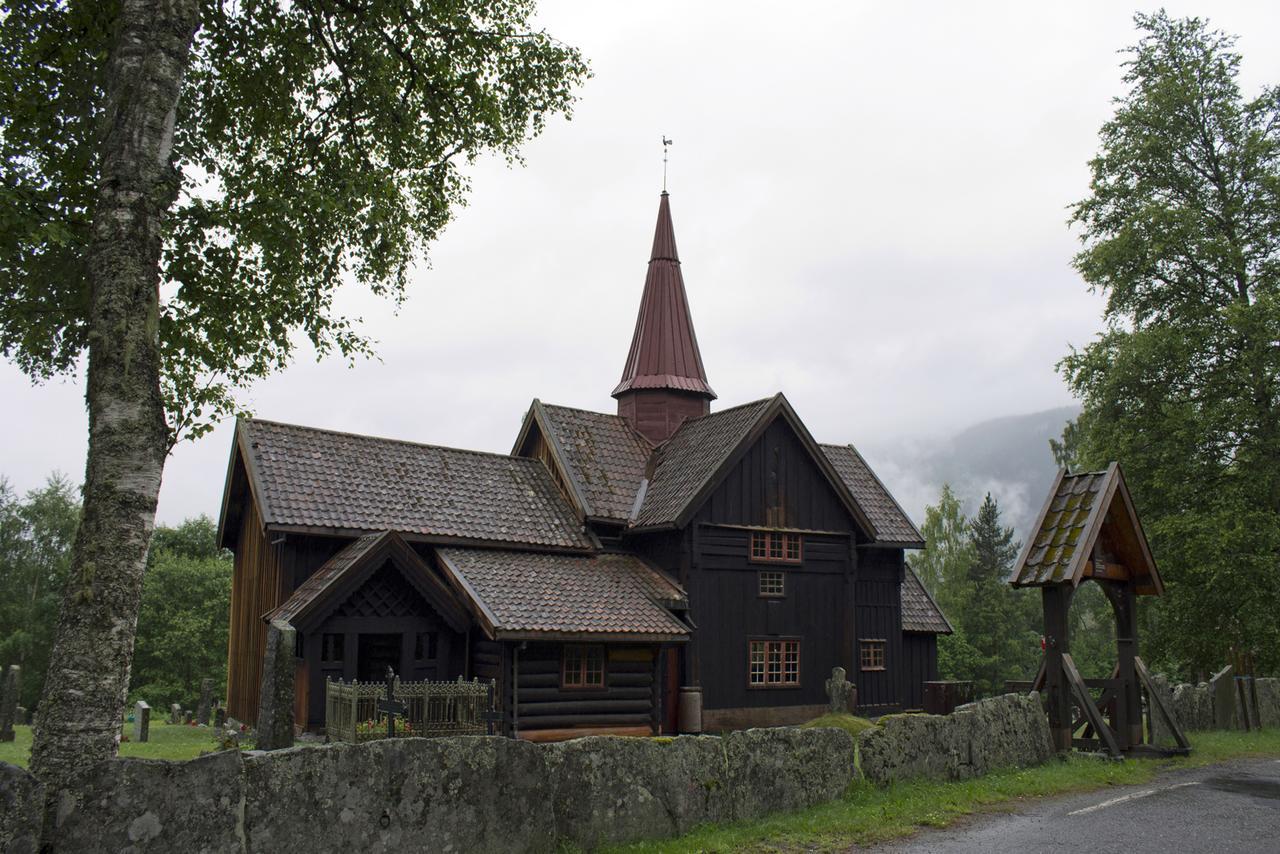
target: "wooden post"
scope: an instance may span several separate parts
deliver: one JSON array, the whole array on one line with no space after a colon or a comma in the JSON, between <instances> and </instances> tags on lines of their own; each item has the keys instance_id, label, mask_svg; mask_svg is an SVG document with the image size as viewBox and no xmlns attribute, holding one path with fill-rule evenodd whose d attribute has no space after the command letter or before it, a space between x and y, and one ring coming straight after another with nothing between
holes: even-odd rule
<instances>
[{"instance_id":1,"label":"wooden post","mask_svg":"<svg viewBox=\"0 0 1280 854\"><path fill-rule=\"evenodd\" d=\"M1136 615L1136 595L1130 583L1098 582L1111 603L1116 619L1118 677L1122 682L1119 698L1120 719L1117 731L1123 749L1127 750L1143 742L1140 686L1135 665L1138 653L1138 631Z\"/></svg>"},{"instance_id":2,"label":"wooden post","mask_svg":"<svg viewBox=\"0 0 1280 854\"><path fill-rule=\"evenodd\" d=\"M1042 588L1042 598L1044 614L1045 642L1044 663L1045 686L1048 696L1048 712L1051 740L1055 750L1062 752L1070 751L1072 747L1071 689L1066 679L1062 656L1069 653L1069 628L1068 617L1071 597L1074 591L1068 584L1056 584Z\"/></svg>"}]
</instances>

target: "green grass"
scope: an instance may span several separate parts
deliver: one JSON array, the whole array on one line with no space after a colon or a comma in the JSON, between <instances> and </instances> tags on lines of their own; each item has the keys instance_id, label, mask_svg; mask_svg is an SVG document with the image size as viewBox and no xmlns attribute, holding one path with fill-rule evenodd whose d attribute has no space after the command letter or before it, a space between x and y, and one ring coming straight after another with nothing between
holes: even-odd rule
<instances>
[{"instance_id":1,"label":"green grass","mask_svg":"<svg viewBox=\"0 0 1280 854\"><path fill-rule=\"evenodd\" d=\"M657 853L813 850L841 850L909 835L924 827L943 827L976 812L1011 809L1024 799L1147 782L1163 771L1252 756L1280 756L1280 729L1249 734L1229 732L1197 733L1192 739L1194 751L1190 757L1161 760L1131 760L1116 762L1077 754L1030 769L999 771L975 780L956 782L913 781L881 789L866 783L853 784L842 799L795 813L781 814L756 821L704 826L681 838L616 847L608 851Z\"/></svg>"},{"instance_id":2,"label":"green grass","mask_svg":"<svg viewBox=\"0 0 1280 854\"><path fill-rule=\"evenodd\" d=\"M864 730L876 725L869 720L846 713L828 713L820 717L801 725L802 728L837 728L845 730L855 737Z\"/></svg>"},{"instance_id":3,"label":"green grass","mask_svg":"<svg viewBox=\"0 0 1280 854\"><path fill-rule=\"evenodd\" d=\"M149 739L146 743L122 742L119 754L123 757L153 759L186 760L214 750L215 745L210 727L194 727L153 722L149 730ZM30 726L15 726L15 741L10 743L0 743L0 761L24 767L28 765L32 736ZM121 731L131 738L133 725L126 725Z\"/></svg>"}]
</instances>

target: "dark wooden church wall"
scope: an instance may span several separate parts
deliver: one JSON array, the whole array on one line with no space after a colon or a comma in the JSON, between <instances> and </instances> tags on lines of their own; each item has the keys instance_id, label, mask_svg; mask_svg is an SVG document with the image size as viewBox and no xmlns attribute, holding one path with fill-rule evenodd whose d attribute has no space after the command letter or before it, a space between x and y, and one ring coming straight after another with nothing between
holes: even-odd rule
<instances>
[{"instance_id":1,"label":"dark wooden church wall","mask_svg":"<svg viewBox=\"0 0 1280 854\"><path fill-rule=\"evenodd\" d=\"M749 557L750 530L700 525L694 537L698 558L688 586L692 606L691 618L698 627L695 637L705 709L720 709L822 704L825 700L825 682L833 666L847 666L848 657L841 647L848 600L846 575L849 559L849 537L840 535L805 534L803 564L752 562ZM754 639L797 639L801 642L799 687L753 687L749 685L749 642ZM783 572L785 596L777 598L759 596L759 572L763 570Z\"/></svg>"},{"instance_id":2,"label":"dark wooden church wall","mask_svg":"<svg viewBox=\"0 0 1280 854\"><path fill-rule=\"evenodd\" d=\"M473 627L470 631L470 676L482 680L492 680L495 684L495 695L504 714L503 733L509 733L511 704L509 672L510 668L509 651L503 643L487 639L478 628Z\"/></svg>"},{"instance_id":3,"label":"dark wooden church wall","mask_svg":"<svg viewBox=\"0 0 1280 854\"><path fill-rule=\"evenodd\" d=\"M255 505L249 502L243 515L235 553L230 614L230 632L228 648L227 704L229 715L248 722L255 722L258 710L261 675L267 632L262 616L278 606L292 590L281 569L279 546L271 544Z\"/></svg>"},{"instance_id":4,"label":"dark wooden church wall","mask_svg":"<svg viewBox=\"0 0 1280 854\"><path fill-rule=\"evenodd\" d=\"M828 531L852 532L852 520L823 474L785 422L779 420L771 424L698 511L696 521L707 523L748 525Z\"/></svg>"},{"instance_id":5,"label":"dark wooden church wall","mask_svg":"<svg viewBox=\"0 0 1280 854\"><path fill-rule=\"evenodd\" d=\"M561 688L562 645L557 643L530 643L513 652L518 690L517 725L520 732L577 727L631 727L654 725L657 684L655 677L655 647L631 645L606 647L605 684L603 688Z\"/></svg>"},{"instance_id":6,"label":"dark wooden church wall","mask_svg":"<svg viewBox=\"0 0 1280 854\"><path fill-rule=\"evenodd\" d=\"M903 572L903 550L866 548L859 550L857 579L855 585L855 630L859 645L856 676L859 708L869 713L876 714L897 710L901 707L907 668L903 653L900 589ZM885 642L885 668L879 671L862 670L860 660L862 640L880 640Z\"/></svg>"},{"instance_id":7,"label":"dark wooden church wall","mask_svg":"<svg viewBox=\"0 0 1280 854\"><path fill-rule=\"evenodd\" d=\"M923 708L923 682L937 680L937 635L925 633L903 633L903 708L909 710L919 710Z\"/></svg>"}]
</instances>

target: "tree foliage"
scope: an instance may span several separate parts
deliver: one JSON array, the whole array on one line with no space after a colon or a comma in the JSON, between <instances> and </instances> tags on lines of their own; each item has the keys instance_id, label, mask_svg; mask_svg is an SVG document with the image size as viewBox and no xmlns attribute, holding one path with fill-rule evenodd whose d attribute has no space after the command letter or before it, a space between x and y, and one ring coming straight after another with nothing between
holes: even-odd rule
<instances>
[{"instance_id":1,"label":"tree foliage","mask_svg":"<svg viewBox=\"0 0 1280 854\"><path fill-rule=\"evenodd\" d=\"M1172 19L1163 12L1135 18L1142 34L1125 61L1127 93L1117 100L1115 116L1100 130L1101 152L1091 162L1090 194L1072 210L1084 244L1074 264L1091 288L1106 294L1105 329L1094 342L1069 354L1059 366L1084 408L1064 446L1078 463L1092 468L1117 459L1124 468L1166 584L1165 602L1142 616L1153 658L1188 675L1218 666L1231 655L1255 658L1266 668L1280 663L1280 470L1280 250L1280 88L1269 87L1250 100L1242 95L1237 80L1241 59L1231 38L1198 19Z\"/></svg>"},{"instance_id":2,"label":"tree foliage","mask_svg":"<svg viewBox=\"0 0 1280 854\"><path fill-rule=\"evenodd\" d=\"M909 558L909 564L930 594L946 608L946 603L941 602L945 580L961 578L973 559L968 534L968 522L963 513L960 498L956 496L949 484L944 484L937 505L926 506L925 521L920 530L928 546L925 550L913 553Z\"/></svg>"},{"instance_id":3,"label":"tree foliage","mask_svg":"<svg viewBox=\"0 0 1280 854\"><path fill-rule=\"evenodd\" d=\"M70 549L79 519L80 509L74 486L61 475L51 475L43 487L18 498L5 480L0 479L0 669L16 663L22 668L19 702L30 710L35 708L48 666L54 625L70 563Z\"/></svg>"},{"instance_id":4,"label":"tree foliage","mask_svg":"<svg viewBox=\"0 0 1280 854\"><path fill-rule=\"evenodd\" d=\"M335 311L334 295L348 281L398 301L404 297L411 264L440 233L468 190L465 166L486 152L517 161L519 144L542 129L549 114L568 113L575 88L588 74L579 52L530 27L532 0L295 0L205 0L176 119L173 178L178 199L166 215L158 318L164 398L172 436L198 435L234 408L233 390L286 365L304 340L320 353L354 356L370 348L356 321ZM97 178L105 62L117 35L119 0L13 0L0 21L0 349L37 380L76 369L87 343L90 289L86 263Z\"/></svg>"},{"instance_id":5,"label":"tree foliage","mask_svg":"<svg viewBox=\"0 0 1280 854\"><path fill-rule=\"evenodd\" d=\"M139 615L130 690L130 696L162 709L175 702L194 709L203 679L211 678L216 696L221 696L225 688L233 562L230 553L217 549L215 524L206 516L189 519L176 528L158 527L152 540Z\"/></svg>"}]
</instances>

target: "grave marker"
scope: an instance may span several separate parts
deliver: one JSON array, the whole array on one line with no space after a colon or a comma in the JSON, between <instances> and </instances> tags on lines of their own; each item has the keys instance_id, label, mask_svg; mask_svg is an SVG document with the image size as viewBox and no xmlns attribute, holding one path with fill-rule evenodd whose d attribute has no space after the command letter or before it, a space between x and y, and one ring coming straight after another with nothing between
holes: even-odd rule
<instances>
[{"instance_id":1,"label":"grave marker","mask_svg":"<svg viewBox=\"0 0 1280 854\"><path fill-rule=\"evenodd\" d=\"M181 706L175 702L170 708L170 714L168 722L171 725L179 725L181 722Z\"/></svg>"},{"instance_id":2,"label":"grave marker","mask_svg":"<svg viewBox=\"0 0 1280 854\"><path fill-rule=\"evenodd\" d=\"M844 667L833 667L831 676L825 683L826 692L829 699L829 712L840 714L853 712L850 700L854 696L855 686L846 679L846 672Z\"/></svg>"},{"instance_id":3,"label":"grave marker","mask_svg":"<svg viewBox=\"0 0 1280 854\"><path fill-rule=\"evenodd\" d=\"M260 691L260 703L257 724L257 750L272 750L290 747L294 744L294 727L295 653L296 633L294 627L283 621L275 620L269 624Z\"/></svg>"},{"instance_id":4,"label":"grave marker","mask_svg":"<svg viewBox=\"0 0 1280 854\"><path fill-rule=\"evenodd\" d=\"M15 740L14 725L17 718L19 688L20 684L20 666L11 664L0 680L0 742L11 742Z\"/></svg>"},{"instance_id":5,"label":"grave marker","mask_svg":"<svg viewBox=\"0 0 1280 854\"><path fill-rule=\"evenodd\" d=\"M206 678L201 680L201 687L199 703L197 707L196 722L202 725L208 725L210 719L210 715L212 692L212 679Z\"/></svg>"},{"instance_id":6,"label":"grave marker","mask_svg":"<svg viewBox=\"0 0 1280 854\"><path fill-rule=\"evenodd\" d=\"M140 700L135 704L135 709L133 727L133 739L135 742L144 743L149 740L149 728L151 707L144 701Z\"/></svg>"}]
</instances>

